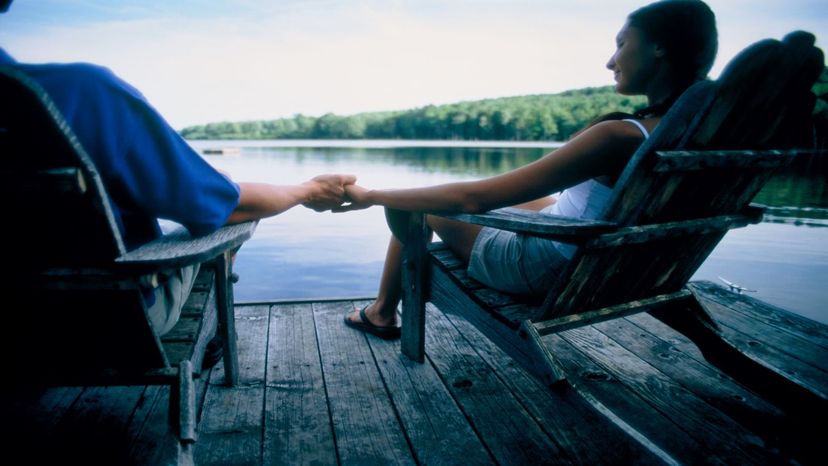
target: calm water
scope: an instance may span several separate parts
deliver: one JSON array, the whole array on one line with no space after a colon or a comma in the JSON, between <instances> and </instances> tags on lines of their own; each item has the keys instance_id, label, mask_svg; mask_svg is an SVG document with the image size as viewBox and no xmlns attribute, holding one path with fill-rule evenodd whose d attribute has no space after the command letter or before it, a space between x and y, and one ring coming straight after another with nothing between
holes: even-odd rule
<instances>
[{"instance_id":1,"label":"calm water","mask_svg":"<svg viewBox=\"0 0 828 466\"><path fill-rule=\"evenodd\" d=\"M750 295L828 324L828 187L828 162L806 160L774 179L756 200L775 207L766 222L730 232L693 278L721 282L720 277L755 291ZM317 213L300 207L261 222L253 239L247 242L239 254L234 268L242 277L235 290L237 301L257 301L279 299L375 296L389 233L385 225L383 210L379 207L343 214ZM500 147L466 143L446 147L445 143L423 142L349 141L193 141L197 149L229 147L242 149L238 154L227 156L206 155L206 159L238 180L290 184L302 182L320 173L354 173L364 186L374 188L423 186L438 183L473 179L502 172L534 160L552 149L555 145L517 144Z\"/></svg>"}]
</instances>

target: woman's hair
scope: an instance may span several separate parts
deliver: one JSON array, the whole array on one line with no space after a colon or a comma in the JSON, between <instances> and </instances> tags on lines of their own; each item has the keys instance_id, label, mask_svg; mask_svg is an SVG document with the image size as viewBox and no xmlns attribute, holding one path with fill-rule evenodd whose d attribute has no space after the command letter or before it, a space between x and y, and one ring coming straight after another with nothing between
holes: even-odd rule
<instances>
[{"instance_id":1,"label":"woman's hair","mask_svg":"<svg viewBox=\"0 0 828 466\"><path fill-rule=\"evenodd\" d=\"M664 58L670 62L675 87L671 96L661 102L656 102L631 114L620 112L612 112L601 116L590 122L584 129L588 128L602 121L663 115L686 89L696 82L705 79L713 64L718 48L718 37L715 16L711 9L702 0L662 0L637 9L627 17L628 25L638 28L647 40L661 46L665 53Z\"/></svg>"},{"instance_id":2,"label":"woman's hair","mask_svg":"<svg viewBox=\"0 0 828 466\"><path fill-rule=\"evenodd\" d=\"M678 75L691 83L705 78L712 67L717 51L718 43L715 15L702 0L662 0L643 7L631 13L628 17L628 23L641 31L647 40L661 46L665 53L665 59L669 61Z\"/></svg>"},{"instance_id":3,"label":"woman's hair","mask_svg":"<svg viewBox=\"0 0 828 466\"><path fill-rule=\"evenodd\" d=\"M628 16L628 24L638 29L648 41L659 45L664 51L664 59L668 61L676 87L672 95L666 101L653 103L650 107L636 112L636 117L651 114L659 115L664 113L681 93L694 83L706 78L713 64L718 48L718 37L715 16L707 4L700 0L662 0L637 9Z\"/></svg>"}]
</instances>

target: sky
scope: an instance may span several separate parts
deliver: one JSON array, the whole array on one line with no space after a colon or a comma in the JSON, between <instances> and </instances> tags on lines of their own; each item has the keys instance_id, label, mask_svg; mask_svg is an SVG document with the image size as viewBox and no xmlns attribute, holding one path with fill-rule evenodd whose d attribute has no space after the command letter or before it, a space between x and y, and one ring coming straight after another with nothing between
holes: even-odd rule
<instances>
[{"instance_id":1,"label":"sky","mask_svg":"<svg viewBox=\"0 0 828 466\"><path fill-rule=\"evenodd\" d=\"M106 66L139 89L176 129L211 122L282 118L300 114L319 116L329 112L343 115L373 111L398 110L487 98L560 92L568 89L612 84L612 75L604 66L614 50L614 40L628 13L647 2L620 0L183 0L16 0L6 14L0 16L0 46L21 63L90 62ZM824 49L828 38L828 3L823 0L708 0L716 15L720 36L719 54L711 75L715 78L729 59L749 44L767 37L780 38L791 30L804 29L817 35L817 45Z\"/></svg>"}]
</instances>

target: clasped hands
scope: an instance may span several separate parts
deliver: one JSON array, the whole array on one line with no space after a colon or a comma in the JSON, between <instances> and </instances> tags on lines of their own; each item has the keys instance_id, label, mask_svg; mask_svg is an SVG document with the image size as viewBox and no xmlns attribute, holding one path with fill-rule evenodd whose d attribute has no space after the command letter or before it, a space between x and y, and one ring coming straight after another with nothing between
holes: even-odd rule
<instances>
[{"instance_id":1,"label":"clasped hands","mask_svg":"<svg viewBox=\"0 0 828 466\"><path fill-rule=\"evenodd\" d=\"M318 212L330 211L337 212L342 212L367 208L371 205L364 202L364 195L367 190L355 184L357 178L353 175L328 174L317 176L302 184L309 189L308 200L302 203L303 206Z\"/></svg>"}]
</instances>

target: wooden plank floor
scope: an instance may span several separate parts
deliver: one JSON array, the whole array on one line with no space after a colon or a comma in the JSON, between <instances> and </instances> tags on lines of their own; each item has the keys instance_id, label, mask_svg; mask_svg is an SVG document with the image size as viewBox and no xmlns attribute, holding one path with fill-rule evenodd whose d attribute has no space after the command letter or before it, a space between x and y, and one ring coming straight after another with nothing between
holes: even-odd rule
<instances>
[{"instance_id":1,"label":"wooden plank floor","mask_svg":"<svg viewBox=\"0 0 828 466\"><path fill-rule=\"evenodd\" d=\"M828 386L828 327L704 283L696 285L729 340L751 357L784 370L803 389L811 411L753 391L708 363L693 343L649 315L639 315L544 337L545 342L564 364L573 385L549 389L540 385L466 322L430 307L427 317L426 364L416 364L399 356L399 342L388 342L356 332L342 324L343 314L366 303L357 301L244 305L236 307L241 377L239 387L225 387L221 365L199 383L200 425L194 456L196 464L354 464L538 464L723 463L727 464L818 463L828 431L825 421ZM27 464L80 461L86 464L164 464L176 449L167 429L168 389L161 387L86 387L23 392L12 390L7 378L2 399L2 448L7 457L20 453ZM822 423L813 429L807 427L813 419Z\"/></svg>"}]
</instances>

